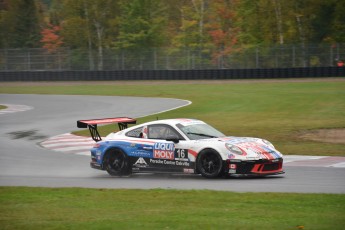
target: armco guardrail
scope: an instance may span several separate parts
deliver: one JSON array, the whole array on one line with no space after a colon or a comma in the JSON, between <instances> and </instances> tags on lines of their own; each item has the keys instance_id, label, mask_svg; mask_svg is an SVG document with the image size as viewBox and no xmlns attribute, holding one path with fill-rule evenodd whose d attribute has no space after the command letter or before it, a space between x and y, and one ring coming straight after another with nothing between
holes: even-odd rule
<instances>
[{"instance_id":1,"label":"armco guardrail","mask_svg":"<svg viewBox=\"0 0 345 230\"><path fill-rule=\"evenodd\" d=\"M308 68L283 68L261 69L224 69L202 70L139 70L135 71L131 70L111 71L0 71L0 81L81 81L105 81L128 80L206 80L229 79L264 79L287 78L303 78L326 77L345 77L345 67L312 67Z\"/></svg>"}]
</instances>

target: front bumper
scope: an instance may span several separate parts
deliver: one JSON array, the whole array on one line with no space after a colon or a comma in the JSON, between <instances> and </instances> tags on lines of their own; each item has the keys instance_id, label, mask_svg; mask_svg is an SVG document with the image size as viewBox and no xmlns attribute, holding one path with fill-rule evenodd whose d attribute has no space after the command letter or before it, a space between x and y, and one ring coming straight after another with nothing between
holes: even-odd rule
<instances>
[{"instance_id":1,"label":"front bumper","mask_svg":"<svg viewBox=\"0 0 345 230\"><path fill-rule=\"evenodd\" d=\"M271 160L267 160L245 161L237 160L235 159L227 160L226 165L227 165L226 169L226 173L229 175L259 175L263 176L268 175L274 175L286 173L283 170L283 160L281 157L280 159Z\"/></svg>"},{"instance_id":2,"label":"front bumper","mask_svg":"<svg viewBox=\"0 0 345 230\"><path fill-rule=\"evenodd\" d=\"M103 170L103 169L102 165L101 165L97 162L96 157L95 158L92 154L90 165L90 167L96 169Z\"/></svg>"},{"instance_id":3,"label":"front bumper","mask_svg":"<svg viewBox=\"0 0 345 230\"><path fill-rule=\"evenodd\" d=\"M102 166L94 162L90 162L90 167L96 169L103 170Z\"/></svg>"}]
</instances>

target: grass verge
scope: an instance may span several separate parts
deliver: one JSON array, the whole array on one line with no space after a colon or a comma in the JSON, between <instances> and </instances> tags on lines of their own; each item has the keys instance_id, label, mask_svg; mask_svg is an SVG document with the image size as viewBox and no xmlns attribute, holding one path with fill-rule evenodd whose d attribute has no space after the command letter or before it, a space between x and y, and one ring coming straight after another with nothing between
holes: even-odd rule
<instances>
[{"instance_id":1,"label":"grass verge","mask_svg":"<svg viewBox=\"0 0 345 230\"><path fill-rule=\"evenodd\" d=\"M182 191L176 190L121 190L66 188L52 188L0 187L0 208L1 214L0 219L1 229L304 229L343 229L345 222L344 216L345 210L345 195L315 194L265 193L258 194L252 193L239 193L199 190Z\"/></svg>"},{"instance_id":2,"label":"grass verge","mask_svg":"<svg viewBox=\"0 0 345 230\"><path fill-rule=\"evenodd\" d=\"M157 116L161 119L168 118L184 117L201 119L216 127L227 135L260 137L270 140L282 153L287 154L345 156L345 145L308 140L300 138L300 134L316 129L339 128L345 128L345 81L329 81L323 80L308 82L292 82L284 81L280 82L254 81L235 82L226 81L221 84L198 82L184 84L180 82L160 82L126 83L97 84L77 83L63 85L52 83L44 83L44 87L35 84L21 85L12 85L0 86L0 93L45 94L89 95L130 96L178 98L193 101L192 105L179 109L160 114L139 119L139 123L151 120L155 120ZM110 129L106 127L101 129L101 134L106 134L113 130L113 125ZM78 134L88 135L87 130Z\"/></svg>"}]
</instances>

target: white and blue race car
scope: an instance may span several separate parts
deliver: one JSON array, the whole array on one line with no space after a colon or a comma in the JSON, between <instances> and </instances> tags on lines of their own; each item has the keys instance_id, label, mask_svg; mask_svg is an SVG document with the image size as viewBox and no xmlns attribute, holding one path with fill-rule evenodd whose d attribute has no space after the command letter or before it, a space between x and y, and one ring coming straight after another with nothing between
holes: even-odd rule
<instances>
[{"instance_id":1,"label":"white and blue race car","mask_svg":"<svg viewBox=\"0 0 345 230\"><path fill-rule=\"evenodd\" d=\"M179 173L191 173L200 174L207 178L214 178L222 176L241 175L248 175L261 176L283 174L283 156L271 143L266 140L258 138L225 136L224 134L202 121L194 119L175 119L159 120L145 123L128 128L128 124L136 124L136 120L131 118L124 117L112 118L85 120L76 121L79 128L89 128L92 138L97 142L91 150L91 161L90 166L95 169L106 170L111 176L121 176L128 175L132 173L154 172ZM98 124L118 123L120 131L111 133L102 139L97 129Z\"/></svg>"}]
</instances>

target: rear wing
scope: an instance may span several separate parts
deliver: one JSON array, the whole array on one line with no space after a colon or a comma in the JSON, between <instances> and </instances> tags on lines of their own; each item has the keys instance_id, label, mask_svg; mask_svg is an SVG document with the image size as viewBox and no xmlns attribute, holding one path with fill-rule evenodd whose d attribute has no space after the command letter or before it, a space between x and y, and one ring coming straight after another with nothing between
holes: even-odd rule
<instances>
[{"instance_id":1,"label":"rear wing","mask_svg":"<svg viewBox=\"0 0 345 230\"><path fill-rule=\"evenodd\" d=\"M78 120L77 123L77 127L80 128L89 128L90 133L92 138L95 142L101 141L102 139L97 129L97 125L99 124L103 124L118 123L119 129L122 130L127 128L128 126L128 124L136 124L136 119L125 117L117 117L115 118L105 118L101 119L83 120Z\"/></svg>"}]
</instances>

